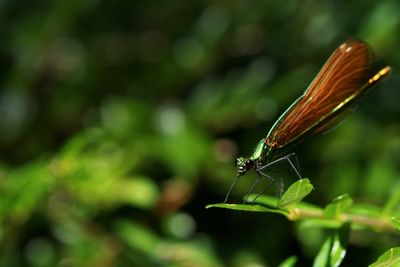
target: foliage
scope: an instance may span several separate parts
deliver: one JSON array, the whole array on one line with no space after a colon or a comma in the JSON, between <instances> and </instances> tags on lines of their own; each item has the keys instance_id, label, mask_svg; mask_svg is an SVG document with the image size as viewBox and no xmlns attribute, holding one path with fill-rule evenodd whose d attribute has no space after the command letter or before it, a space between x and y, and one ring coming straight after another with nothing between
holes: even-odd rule
<instances>
[{"instance_id":1,"label":"foliage","mask_svg":"<svg viewBox=\"0 0 400 267\"><path fill-rule=\"evenodd\" d=\"M377 207L370 206L360 209L353 205L352 199L346 194L336 198L324 208L305 203L299 202L305 197L310 194L313 188L308 179L301 179L291 185L281 198L273 198L264 196L260 196L254 203L251 200L249 204L212 204L207 206L207 208L222 208L245 211L256 212L264 212L277 213L285 216L290 220L302 220L306 223L311 222L313 227L328 228L336 229L328 238L321 247L320 251L316 257L313 265L314 267L335 266L335 267L340 265L346 253L350 228L352 225L354 229L369 228L373 230L390 231L399 230L399 219L395 217L390 218L390 214L384 213L376 213ZM381 256L373 266L395 266L399 259L396 253L396 247ZM281 264L294 264L295 261L293 257ZM254 200L254 197L249 198ZM347 209L350 212L346 213Z\"/></svg>"}]
</instances>

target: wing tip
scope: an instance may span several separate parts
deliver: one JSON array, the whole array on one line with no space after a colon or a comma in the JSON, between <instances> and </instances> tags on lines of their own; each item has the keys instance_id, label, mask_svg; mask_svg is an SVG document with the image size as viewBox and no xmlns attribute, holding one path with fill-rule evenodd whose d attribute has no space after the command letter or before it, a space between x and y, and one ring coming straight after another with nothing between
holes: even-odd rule
<instances>
[{"instance_id":1,"label":"wing tip","mask_svg":"<svg viewBox=\"0 0 400 267\"><path fill-rule=\"evenodd\" d=\"M368 82L371 86L381 81L389 76L392 71L392 68L389 66L387 66L383 68L372 77L368 80Z\"/></svg>"}]
</instances>

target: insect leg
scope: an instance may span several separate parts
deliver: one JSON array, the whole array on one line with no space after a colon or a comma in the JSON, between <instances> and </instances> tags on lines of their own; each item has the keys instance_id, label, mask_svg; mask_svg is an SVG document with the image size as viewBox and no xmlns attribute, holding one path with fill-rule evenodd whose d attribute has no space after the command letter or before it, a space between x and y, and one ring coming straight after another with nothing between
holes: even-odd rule
<instances>
[{"instance_id":1,"label":"insect leg","mask_svg":"<svg viewBox=\"0 0 400 267\"><path fill-rule=\"evenodd\" d=\"M296 162L298 165L297 155L296 157L295 153L292 153L287 155L270 162L259 168L258 167L258 171L260 171L272 165L274 165L278 163L279 162L283 161L287 161L290 165L291 167L295 172L298 177L301 178L301 176L298 170L294 164L293 163L291 159L290 161L290 157L295 157L296 159L295 163Z\"/></svg>"},{"instance_id":2,"label":"insect leg","mask_svg":"<svg viewBox=\"0 0 400 267\"><path fill-rule=\"evenodd\" d=\"M275 179L271 176L267 175L267 174L262 172L258 170L257 171L257 175L258 173L259 177L263 177L267 178L270 182L261 192L257 194L257 196L252 200L253 204L260 195L261 195L267 190L275 183Z\"/></svg>"},{"instance_id":3,"label":"insect leg","mask_svg":"<svg viewBox=\"0 0 400 267\"><path fill-rule=\"evenodd\" d=\"M232 190L237 181L240 176L240 174L238 173L231 185L226 195L223 203L227 203L227 201Z\"/></svg>"},{"instance_id":4,"label":"insect leg","mask_svg":"<svg viewBox=\"0 0 400 267\"><path fill-rule=\"evenodd\" d=\"M293 156L292 157L294 158L295 162L294 162L299 173L301 176L300 166L298 158L296 154L294 153L292 153Z\"/></svg>"},{"instance_id":5,"label":"insect leg","mask_svg":"<svg viewBox=\"0 0 400 267\"><path fill-rule=\"evenodd\" d=\"M294 171L295 171L299 179L303 178L302 177L299 170L299 166L298 159L295 153L292 153L288 155L283 158L286 158L289 163ZM295 162L295 164L294 164L290 158L292 158L290 157L294 158ZM295 166L296 163L297 166Z\"/></svg>"}]
</instances>

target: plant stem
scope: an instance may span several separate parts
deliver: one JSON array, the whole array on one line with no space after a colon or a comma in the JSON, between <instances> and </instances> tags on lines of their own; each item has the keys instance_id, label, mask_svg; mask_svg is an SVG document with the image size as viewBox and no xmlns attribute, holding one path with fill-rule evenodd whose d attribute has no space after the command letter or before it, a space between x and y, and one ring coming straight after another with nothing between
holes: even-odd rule
<instances>
[{"instance_id":1,"label":"plant stem","mask_svg":"<svg viewBox=\"0 0 400 267\"><path fill-rule=\"evenodd\" d=\"M323 210L311 210L299 208L295 208L290 211L288 217L290 220L313 219L325 220L329 222L341 224L345 222L352 222L354 225L364 227L372 228L376 230L391 231L395 231L395 228L390 221L390 218L386 216L378 217L373 217L364 215L360 215L344 213L336 218L327 218L324 214Z\"/></svg>"}]
</instances>

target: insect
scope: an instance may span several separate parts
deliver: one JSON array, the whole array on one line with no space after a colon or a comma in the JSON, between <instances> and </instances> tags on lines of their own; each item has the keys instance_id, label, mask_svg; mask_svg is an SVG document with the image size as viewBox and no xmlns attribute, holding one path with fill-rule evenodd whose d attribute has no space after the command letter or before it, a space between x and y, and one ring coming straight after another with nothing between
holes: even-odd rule
<instances>
[{"instance_id":1,"label":"insect","mask_svg":"<svg viewBox=\"0 0 400 267\"><path fill-rule=\"evenodd\" d=\"M357 40L351 40L340 45L333 53L306 90L276 121L265 138L261 139L251 156L247 158L241 157L236 158L237 175L227 193L224 202L226 203L231 192L239 177L254 169L259 176L249 192L251 192L262 176L270 181L269 186L256 196L253 201L276 181L273 177L266 174L263 170L279 162L287 162L299 178L301 178L295 153L287 154L288 149L310 137L316 134L325 132L333 128L356 104L367 91L391 73L391 67L387 66L371 77L370 68L373 57L372 51L367 43Z\"/></svg>"}]
</instances>

